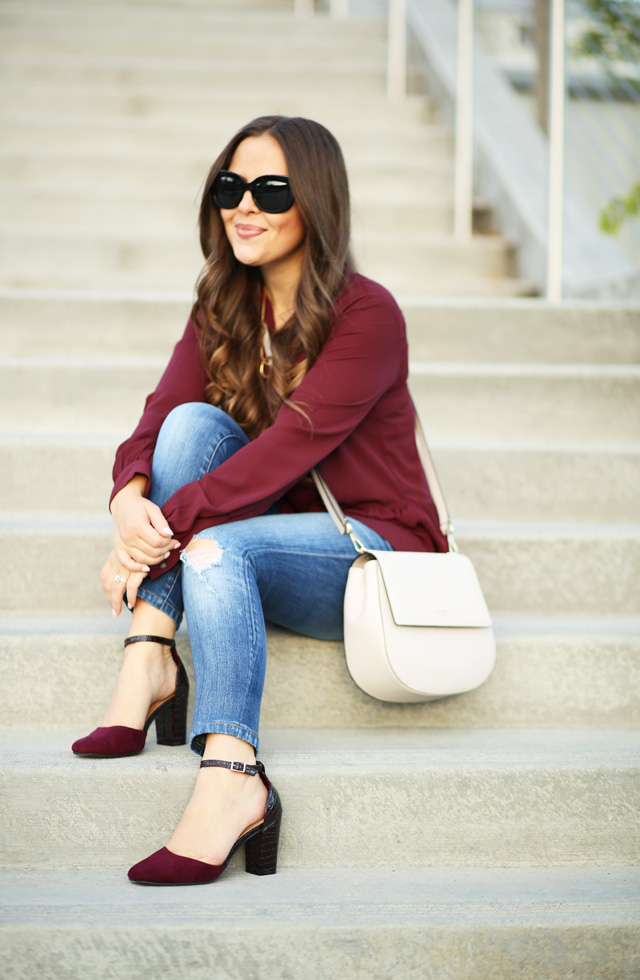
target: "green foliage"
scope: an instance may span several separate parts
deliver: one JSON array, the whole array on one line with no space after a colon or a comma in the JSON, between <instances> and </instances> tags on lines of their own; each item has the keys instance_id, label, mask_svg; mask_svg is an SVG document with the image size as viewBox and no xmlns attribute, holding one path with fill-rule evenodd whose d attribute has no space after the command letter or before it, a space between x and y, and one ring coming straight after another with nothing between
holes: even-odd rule
<instances>
[{"instance_id":1,"label":"green foliage","mask_svg":"<svg viewBox=\"0 0 640 980\"><path fill-rule=\"evenodd\" d=\"M583 5L591 22L574 41L571 47L572 55L581 58L597 58L612 83L619 81L617 71L622 61L634 66L640 63L640 13L639 4L625 0L583 0ZM626 195L612 197L600 213L599 224L601 230L610 235L617 234L624 222L640 216L640 180L629 189ZM632 89L640 93L640 84L637 77L627 75L623 72L624 82L627 92Z\"/></svg>"},{"instance_id":2,"label":"green foliage","mask_svg":"<svg viewBox=\"0 0 640 980\"><path fill-rule=\"evenodd\" d=\"M637 8L637 4L622 0L584 0L584 5L592 22L572 44L572 53L579 57L603 57L610 62L625 60L635 65L640 57L640 13Z\"/></svg>"},{"instance_id":3,"label":"green foliage","mask_svg":"<svg viewBox=\"0 0 640 980\"><path fill-rule=\"evenodd\" d=\"M600 214L600 228L604 232L613 236L618 232L622 224L629 218L637 218L640 214L640 180L632 186L626 197L613 197Z\"/></svg>"}]
</instances>

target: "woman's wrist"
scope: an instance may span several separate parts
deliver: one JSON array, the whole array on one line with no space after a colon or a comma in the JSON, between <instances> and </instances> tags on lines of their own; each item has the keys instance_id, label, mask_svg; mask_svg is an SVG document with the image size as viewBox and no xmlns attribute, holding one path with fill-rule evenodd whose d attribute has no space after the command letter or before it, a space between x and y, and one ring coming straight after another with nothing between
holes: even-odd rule
<instances>
[{"instance_id":1,"label":"woman's wrist","mask_svg":"<svg viewBox=\"0 0 640 980\"><path fill-rule=\"evenodd\" d=\"M141 474L136 474L112 499L110 509L112 514L119 503L125 500L130 500L136 498L143 497L147 486L147 477Z\"/></svg>"}]
</instances>

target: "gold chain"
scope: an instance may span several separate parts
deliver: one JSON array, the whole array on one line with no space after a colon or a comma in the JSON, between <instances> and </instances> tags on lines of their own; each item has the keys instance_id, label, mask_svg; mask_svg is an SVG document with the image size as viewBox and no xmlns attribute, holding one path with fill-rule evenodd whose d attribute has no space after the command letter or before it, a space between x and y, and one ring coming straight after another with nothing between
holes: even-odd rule
<instances>
[{"instance_id":1,"label":"gold chain","mask_svg":"<svg viewBox=\"0 0 640 980\"><path fill-rule=\"evenodd\" d=\"M266 289L263 288L261 312L260 317L262 332L259 372L262 378L266 378L269 372L271 361L271 344L269 328L265 321L266 301Z\"/></svg>"}]
</instances>

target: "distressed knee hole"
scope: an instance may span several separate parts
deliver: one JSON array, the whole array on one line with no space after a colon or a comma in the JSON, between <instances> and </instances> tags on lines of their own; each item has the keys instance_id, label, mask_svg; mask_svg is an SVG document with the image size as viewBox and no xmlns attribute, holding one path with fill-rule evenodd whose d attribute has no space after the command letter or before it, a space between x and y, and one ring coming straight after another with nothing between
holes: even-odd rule
<instances>
[{"instance_id":1,"label":"distressed knee hole","mask_svg":"<svg viewBox=\"0 0 640 980\"><path fill-rule=\"evenodd\" d=\"M194 538L182 553L181 560L187 565L191 567L198 572L203 572L208 568L216 565L220 565L222 560L222 549L217 541L207 538Z\"/></svg>"}]
</instances>

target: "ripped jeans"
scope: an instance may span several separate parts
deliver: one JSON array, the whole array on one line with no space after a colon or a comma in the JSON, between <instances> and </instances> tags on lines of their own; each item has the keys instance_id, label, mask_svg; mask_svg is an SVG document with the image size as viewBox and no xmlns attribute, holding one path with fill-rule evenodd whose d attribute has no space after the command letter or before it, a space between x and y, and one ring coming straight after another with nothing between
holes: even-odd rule
<instances>
[{"instance_id":1,"label":"ripped jeans","mask_svg":"<svg viewBox=\"0 0 640 980\"><path fill-rule=\"evenodd\" d=\"M328 513L271 514L211 527L192 540L213 542L209 549L197 544L192 552L182 552L182 561L155 580L145 579L137 595L170 616L179 625L185 611L196 678L196 699L190 739L193 750L202 755L206 733L219 732L235 736L258 748L259 718L267 655L265 620L313 638L336 640L343 637L343 600L348 570L356 555L350 538L339 533ZM160 431L154 455L149 496L160 507L178 488L206 475L249 441L237 424L221 410L200 402L183 404L170 412ZM369 549L392 550L384 538L357 520L351 520L356 534Z\"/></svg>"}]
</instances>

